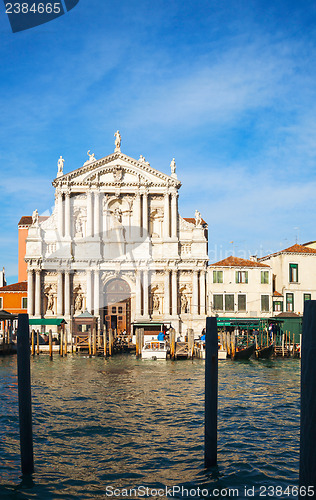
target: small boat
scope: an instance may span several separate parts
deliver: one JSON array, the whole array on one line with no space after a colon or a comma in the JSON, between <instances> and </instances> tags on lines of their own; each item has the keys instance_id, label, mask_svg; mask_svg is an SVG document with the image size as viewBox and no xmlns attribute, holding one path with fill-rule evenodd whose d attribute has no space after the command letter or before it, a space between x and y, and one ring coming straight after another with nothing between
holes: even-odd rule
<instances>
[{"instance_id":1,"label":"small boat","mask_svg":"<svg viewBox=\"0 0 316 500\"><path fill-rule=\"evenodd\" d=\"M142 359L151 359L155 360L160 359L166 359L167 357L167 350L166 343L165 341L153 340L149 340L151 341L146 341L142 349L141 355Z\"/></svg>"},{"instance_id":2,"label":"small boat","mask_svg":"<svg viewBox=\"0 0 316 500\"><path fill-rule=\"evenodd\" d=\"M222 348L224 347L219 347L218 352L218 358L219 360L223 359L227 359L227 351Z\"/></svg>"},{"instance_id":3,"label":"small boat","mask_svg":"<svg viewBox=\"0 0 316 500\"><path fill-rule=\"evenodd\" d=\"M256 350L256 357L259 359L266 359L270 358L274 351L274 343L273 343L268 346L263 348L260 348Z\"/></svg>"},{"instance_id":4,"label":"small boat","mask_svg":"<svg viewBox=\"0 0 316 500\"><path fill-rule=\"evenodd\" d=\"M218 343L218 360L223 359L227 359L227 350L225 350L223 345L219 342Z\"/></svg>"},{"instance_id":5,"label":"small boat","mask_svg":"<svg viewBox=\"0 0 316 500\"><path fill-rule=\"evenodd\" d=\"M248 360L254 352L256 347L255 343L247 347L239 349L236 349L236 350L232 356L232 359L235 360Z\"/></svg>"}]
</instances>

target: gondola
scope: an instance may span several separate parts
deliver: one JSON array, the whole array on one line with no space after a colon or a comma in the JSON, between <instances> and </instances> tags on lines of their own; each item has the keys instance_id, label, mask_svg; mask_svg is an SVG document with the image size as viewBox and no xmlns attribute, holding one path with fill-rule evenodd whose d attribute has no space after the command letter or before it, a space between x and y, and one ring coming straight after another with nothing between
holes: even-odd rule
<instances>
[{"instance_id":1,"label":"gondola","mask_svg":"<svg viewBox=\"0 0 316 500\"><path fill-rule=\"evenodd\" d=\"M235 351L233 356L232 357L233 360L248 360L254 352L255 350L255 343L247 347Z\"/></svg>"},{"instance_id":2,"label":"gondola","mask_svg":"<svg viewBox=\"0 0 316 500\"><path fill-rule=\"evenodd\" d=\"M267 359L271 357L274 351L274 343L273 343L268 346L263 348L261 348L256 350L256 357L259 359Z\"/></svg>"}]
</instances>

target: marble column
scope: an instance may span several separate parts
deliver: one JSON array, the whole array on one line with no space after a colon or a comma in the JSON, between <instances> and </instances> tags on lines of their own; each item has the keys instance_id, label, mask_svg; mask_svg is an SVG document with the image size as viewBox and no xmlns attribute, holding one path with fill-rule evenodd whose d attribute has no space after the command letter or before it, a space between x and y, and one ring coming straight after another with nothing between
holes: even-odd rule
<instances>
[{"instance_id":1,"label":"marble column","mask_svg":"<svg viewBox=\"0 0 316 500\"><path fill-rule=\"evenodd\" d=\"M198 316L198 271L194 270L196 271L193 271L193 281L192 300L192 314L196 316L197 314Z\"/></svg>"},{"instance_id":2,"label":"marble column","mask_svg":"<svg viewBox=\"0 0 316 500\"><path fill-rule=\"evenodd\" d=\"M205 315L206 313L205 307L206 297L206 287L205 274L205 270L202 270L200 273L200 315Z\"/></svg>"},{"instance_id":3,"label":"marble column","mask_svg":"<svg viewBox=\"0 0 316 500\"><path fill-rule=\"evenodd\" d=\"M41 272L40 270L36 270L35 273L35 316L41 316Z\"/></svg>"},{"instance_id":4,"label":"marble column","mask_svg":"<svg viewBox=\"0 0 316 500\"><path fill-rule=\"evenodd\" d=\"M87 237L91 237L93 234L93 217L92 196L92 192L89 190L87 193Z\"/></svg>"},{"instance_id":5,"label":"marble column","mask_svg":"<svg viewBox=\"0 0 316 500\"><path fill-rule=\"evenodd\" d=\"M147 237L148 231L148 194L144 192L143 197L143 236L146 237Z\"/></svg>"},{"instance_id":6,"label":"marble column","mask_svg":"<svg viewBox=\"0 0 316 500\"><path fill-rule=\"evenodd\" d=\"M170 234L170 214L169 199L169 195L167 192L164 197L164 237L165 239L169 238Z\"/></svg>"},{"instance_id":7,"label":"marble column","mask_svg":"<svg viewBox=\"0 0 316 500\"><path fill-rule=\"evenodd\" d=\"M136 195L135 202L134 201L135 207L135 225L137 229L136 230L137 233L136 236L139 237L141 236L141 230L142 232L141 225L141 197L139 191Z\"/></svg>"},{"instance_id":8,"label":"marble column","mask_svg":"<svg viewBox=\"0 0 316 500\"><path fill-rule=\"evenodd\" d=\"M177 238L178 226L178 207L177 209L178 201L178 197L177 193L172 193L171 204L171 228L172 230L171 235L173 238Z\"/></svg>"},{"instance_id":9,"label":"marble column","mask_svg":"<svg viewBox=\"0 0 316 500\"><path fill-rule=\"evenodd\" d=\"M178 298L177 276L177 272L178 271L174 270L172 272L172 316L177 316L178 312Z\"/></svg>"},{"instance_id":10,"label":"marble column","mask_svg":"<svg viewBox=\"0 0 316 500\"><path fill-rule=\"evenodd\" d=\"M94 235L98 237L100 236L100 195L98 191L95 191L94 196Z\"/></svg>"},{"instance_id":11,"label":"marble column","mask_svg":"<svg viewBox=\"0 0 316 500\"><path fill-rule=\"evenodd\" d=\"M139 317L141 314L141 271L137 270L136 273L136 317Z\"/></svg>"},{"instance_id":12,"label":"marble column","mask_svg":"<svg viewBox=\"0 0 316 500\"><path fill-rule=\"evenodd\" d=\"M65 197L65 236L66 238L70 238L71 234L71 225L70 202L70 192L66 192Z\"/></svg>"},{"instance_id":13,"label":"marble column","mask_svg":"<svg viewBox=\"0 0 316 500\"><path fill-rule=\"evenodd\" d=\"M58 229L59 237L62 238L64 234L64 213L63 198L63 194L60 192L58 192L57 197L57 208L58 206L57 212L58 216L57 219L58 225Z\"/></svg>"},{"instance_id":14,"label":"marble column","mask_svg":"<svg viewBox=\"0 0 316 500\"><path fill-rule=\"evenodd\" d=\"M147 269L143 271L143 315L146 317L148 317L149 313L149 300L148 281L148 271Z\"/></svg>"},{"instance_id":15,"label":"marble column","mask_svg":"<svg viewBox=\"0 0 316 500\"><path fill-rule=\"evenodd\" d=\"M62 272L58 272L57 275L57 316L61 316L63 313L63 274Z\"/></svg>"},{"instance_id":16,"label":"marble column","mask_svg":"<svg viewBox=\"0 0 316 500\"><path fill-rule=\"evenodd\" d=\"M169 270L166 270L165 272L165 276L164 295L164 314L167 316L171 315L170 314L170 275Z\"/></svg>"},{"instance_id":17,"label":"marble column","mask_svg":"<svg viewBox=\"0 0 316 500\"><path fill-rule=\"evenodd\" d=\"M92 274L91 270L87 270L86 273L86 307L89 313L91 314L92 312Z\"/></svg>"},{"instance_id":18,"label":"marble column","mask_svg":"<svg viewBox=\"0 0 316 500\"><path fill-rule=\"evenodd\" d=\"M95 316L99 316L100 312L99 310L100 308L100 283L99 270L95 270L94 273L94 314Z\"/></svg>"},{"instance_id":19,"label":"marble column","mask_svg":"<svg viewBox=\"0 0 316 500\"><path fill-rule=\"evenodd\" d=\"M70 316L70 275L70 271L68 270L66 271L65 272L65 282L64 286L65 304L65 316Z\"/></svg>"},{"instance_id":20,"label":"marble column","mask_svg":"<svg viewBox=\"0 0 316 500\"><path fill-rule=\"evenodd\" d=\"M27 274L28 278L28 292L27 296L28 300L27 306L28 304L28 308L27 308L29 316L33 316L34 312L34 298L33 300L34 295L34 291L33 274L33 270L28 270Z\"/></svg>"}]
</instances>

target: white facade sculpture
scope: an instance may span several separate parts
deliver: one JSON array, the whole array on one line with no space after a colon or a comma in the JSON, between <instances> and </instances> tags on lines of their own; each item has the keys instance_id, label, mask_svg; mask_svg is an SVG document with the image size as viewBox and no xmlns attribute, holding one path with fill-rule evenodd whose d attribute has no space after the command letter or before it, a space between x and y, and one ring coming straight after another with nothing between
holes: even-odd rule
<instances>
[{"instance_id":1,"label":"white facade sculpture","mask_svg":"<svg viewBox=\"0 0 316 500\"><path fill-rule=\"evenodd\" d=\"M119 130L116 130L118 131L114 134L115 138L115 152L120 152L121 144L121 136Z\"/></svg>"},{"instance_id":2,"label":"white facade sculpture","mask_svg":"<svg viewBox=\"0 0 316 500\"><path fill-rule=\"evenodd\" d=\"M62 157L61 155L60 158L58 160L57 164L58 168L57 177L59 177L63 175L64 161L65 161Z\"/></svg>"},{"instance_id":3,"label":"white facade sculpture","mask_svg":"<svg viewBox=\"0 0 316 500\"><path fill-rule=\"evenodd\" d=\"M195 224L193 219L183 219L178 212L178 192L181 184L178 180L151 167L146 161L132 159L120 151L121 137L117 130L115 145L117 151L101 159L90 161L76 170L58 177L52 182L55 189L55 206L52 216L35 227L30 227L26 250L26 260L28 264L28 312L31 317L53 315L70 320L72 310L77 315L86 309L98 318L101 326L115 320L119 329L130 331L133 323L151 321L154 314L155 319L173 326L179 334L184 336L189 328L193 328L198 337L205 325L206 309L207 231L204 223ZM180 289L185 291L181 300ZM44 294L49 289L49 296Z\"/></svg>"}]
</instances>

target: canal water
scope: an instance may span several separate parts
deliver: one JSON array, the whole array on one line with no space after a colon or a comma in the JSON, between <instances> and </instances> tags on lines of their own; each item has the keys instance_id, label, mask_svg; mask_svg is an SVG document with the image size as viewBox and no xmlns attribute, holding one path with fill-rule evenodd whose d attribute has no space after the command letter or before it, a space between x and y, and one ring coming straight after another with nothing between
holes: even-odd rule
<instances>
[{"instance_id":1,"label":"canal water","mask_svg":"<svg viewBox=\"0 0 316 500\"><path fill-rule=\"evenodd\" d=\"M299 403L300 361L296 359L239 362L219 361L218 466L206 471L203 467L204 412L204 362L200 360L188 361L141 361L130 355L118 355L110 359L81 357L76 355L65 358L55 357L51 363L44 354L31 360L34 434L35 472L32 479L21 479L20 468L17 400L17 380L16 357L0 358L0 453L0 499L43 499L164 498L172 497L177 498L296 498L299 461Z\"/></svg>"}]
</instances>

